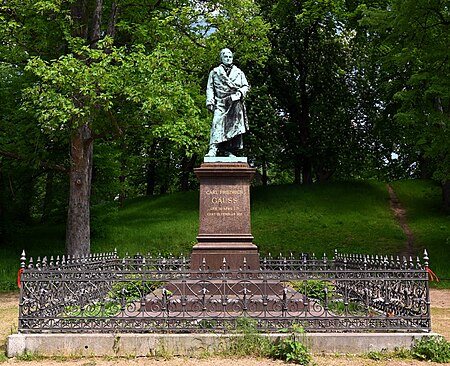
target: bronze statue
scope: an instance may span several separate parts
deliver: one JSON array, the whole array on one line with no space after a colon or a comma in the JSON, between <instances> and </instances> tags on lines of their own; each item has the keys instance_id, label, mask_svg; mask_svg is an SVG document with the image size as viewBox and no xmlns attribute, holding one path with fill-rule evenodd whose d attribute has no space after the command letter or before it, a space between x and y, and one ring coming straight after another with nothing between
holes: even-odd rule
<instances>
[{"instance_id":1,"label":"bronze statue","mask_svg":"<svg viewBox=\"0 0 450 366\"><path fill-rule=\"evenodd\" d=\"M206 93L206 104L208 109L214 114L211 128L209 150L206 156L211 157L215 157L219 151L223 152L225 156L234 157L237 151L243 148L243 134L249 130L245 107L243 102L249 89L249 86L245 75L237 66L233 65L233 54L229 49L225 48L220 53L221 64L213 69L209 75Z\"/></svg>"}]
</instances>

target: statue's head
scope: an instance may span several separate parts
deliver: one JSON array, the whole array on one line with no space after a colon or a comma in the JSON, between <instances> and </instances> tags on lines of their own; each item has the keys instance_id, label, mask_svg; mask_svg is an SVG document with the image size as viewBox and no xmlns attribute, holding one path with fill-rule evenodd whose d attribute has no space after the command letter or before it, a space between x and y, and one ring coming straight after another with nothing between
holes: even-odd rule
<instances>
[{"instance_id":1,"label":"statue's head","mask_svg":"<svg viewBox=\"0 0 450 366\"><path fill-rule=\"evenodd\" d=\"M223 64L228 66L232 64L233 62L233 54L230 49L226 48L225 48L220 51L220 57L221 61Z\"/></svg>"}]
</instances>

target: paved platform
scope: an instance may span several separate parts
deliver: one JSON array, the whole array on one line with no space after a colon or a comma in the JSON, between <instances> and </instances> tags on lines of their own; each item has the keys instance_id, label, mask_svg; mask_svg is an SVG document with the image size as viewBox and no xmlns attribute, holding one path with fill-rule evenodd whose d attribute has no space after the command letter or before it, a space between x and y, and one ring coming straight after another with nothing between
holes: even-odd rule
<instances>
[{"instance_id":1,"label":"paved platform","mask_svg":"<svg viewBox=\"0 0 450 366\"><path fill-rule=\"evenodd\" d=\"M207 353L213 353L223 348L233 335L227 334L135 334L131 333L117 334L16 334L8 336L7 345L7 357L15 357L28 353L45 356L149 356L162 353L167 354L185 356L201 355ZM344 353L366 353L372 351L393 350L397 348L403 348L410 349L416 340L437 334L431 333L306 333L297 335L298 340L306 344L313 353L327 354ZM290 336L290 334L267 334L266 336L276 341Z\"/></svg>"}]
</instances>

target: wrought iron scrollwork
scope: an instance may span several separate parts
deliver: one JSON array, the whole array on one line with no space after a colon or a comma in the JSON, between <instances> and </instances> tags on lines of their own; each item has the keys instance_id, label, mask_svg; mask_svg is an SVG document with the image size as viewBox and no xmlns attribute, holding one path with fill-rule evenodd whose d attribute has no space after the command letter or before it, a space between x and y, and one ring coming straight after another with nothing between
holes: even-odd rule
<instances>
[{"instance_id":1,"label":"wrought iron scrollwork","mask_svg":"<svg viewBox=\"0 0 450 366\"><path fill-rule=\"evenodd\" d=\"M357 255L347 255L336 252L331 260L325 255L319 260L313 255L305 255L274 258L270 256L262 259L259 270L250 271L244 262L238 272L208 270L207 263L197 270L191 270L189 260L184 258L138 255L119 258L116 253L98 254L83 258L55 257L26 261L24 252L22 256L22 266L19 323L19 333L56 332L196 332L225 331L236 326L239 319L252 318L261 330L272 331L301 327L308 331L346 332L357 331L430 331L430 310L427 265L427 255L423 266L419 260Z\"/></svg>"}]
</instances>

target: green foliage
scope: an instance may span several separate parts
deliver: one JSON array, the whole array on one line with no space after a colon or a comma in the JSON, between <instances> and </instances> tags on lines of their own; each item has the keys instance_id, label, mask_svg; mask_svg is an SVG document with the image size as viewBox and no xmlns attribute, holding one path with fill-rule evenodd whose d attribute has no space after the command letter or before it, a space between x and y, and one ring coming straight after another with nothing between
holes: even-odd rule
<instances>
[{"instance_id":1,"label":"green foliage","mask_svg":"<svg viewBox=\"0 0 450 366\"><path fill-rule=\"evenodd\" d=\"M415 343L412 350L412 355L419 360L437 362L442 363L446 363L450 362L450 342L444 338L440 336L434 336L430 337L426 337L422 338Z\"/></svg>"},{"instance_id":2,"label":"green foliage","mask_svg":"<svg viewBox=\"0 0 450 366\"><path fill-rule=\"evenodd\" d=\"M333 283L329 281L315 280L308 280L306 281L291 281L291 286L297 291L303 294L309 298L318 300L323 301L325 300L325 297L328 292L332 293L334 291L335 287Z\"/></svg>"},{"instance_id":3,"label":"green foliage","mask_svg":"<svg viewBox=\"0 0 450 366\"><path fill-rule=\"evenodd\" d=\"M344 298L336 289L336 286L331 281L313 280L306 280L302 281L291 281L290 284L295 290L304 295L311 301L319 302L322 306L326 307L329 312L337 314L343 314L346 310L355 313L359 312L362 315L366 314L365 308L361 304L360 299L353 300L352 298L347 298L345 303Z\"/></svg>"},{"instance_id":4,"label":"green foliage","mask_svg":"<svg viewBox=\"0 0 450 366\"><path fill-rule=\"evenodd\" d=\"M102 303L97 302L86 306L75 305L71 306L65 306L63 314L64 316L73 317L81 316L86 317L114 317L119 314L121 309L121 305L117 302L106 301Z\"/></svg>"},{"instance_id":5,"label":"green foliage","mask_svg":"<svg viewBox=\"0 0 450 366\"><path fill-rule=\"evenodd\" d=\"M126 103L135 107L137 115L133 117L159 122L162 126L155 127L155 136L169 136L173 142L191 146L195 140L192 135L186 136L187 131L195 133L199 128L187 127L193 121L198 124L198 108L192 97L193 91L189 83L189 77L180 70L174 68L169 60L174 56L170 51L156 50L149 54L141 44L130 48L112 46L112 39L104 39L95 50L85 46L74 49L73 53L62 56L56 60L46 61L38 57L31 58L25 70L31 72L40 79L40 83L25 89L26 101L25 108L35 111L41 126L52 136L62 130L75 129L89 121L94 132L101 133L122 127L126 121L120 119L121 126L115 127L110 117L105 120L105 116L117 113L117 108ZM167 129L175 123L176 127L171 135ZM97 60L86 64L87 59Z\"/></svg>"},{"instance_id":6,"label":"green foliage","mask_svg":"<svg viewBox=\"0 0 450 366\"><path fill-rule=\"evenodd\" d=\"M394 125L395 130L400 128L402 132L398 139L399 159L409 160L410 164L414 163L416 174L442 182L448 181L450 177L448 150L449 146L449 116L448 109L450 98L449 65L447 61L450 44L448 9L445 1L437 1L430 3L426 0L390 0L388 6L375 7L364 10L365 17L361 20L374 35L374 42L383 51L377 62L384 71L384 83L382 87L385 93L383 97L386 101L391 100L389 111L395 116Z\"/></svg>"},{"instance_id":7,"label":"green foliage","mask_svg":"<svg viewBox=\"0 0 450 366\"><path fill-rule=\"evenodd\" d=\"M130 274L125 277L122 281L114 283L111 293L108 294L108 297L115 300L125 300L126 302L139 300L141 299L161 286L162 283L157 281L151 282L141 280L139 275Z\"/></svg>"},{"instance_id":8,"label":"green foliage","mask_svg":"<svg viewBox=\"0 0 450 366\"><path fill-rule=\"evenodd\" d=\"M121 200L160 188L161 192L176 190L181 185L177 178L179 172L190 174L193 169L182 166L183 159L198 156L206 149L210 122L204 103L203 85L220 48L228 46L241 56L241 64L262 65L266 58L268 26L258 14L258 8L253 1L241 0L195 4L190 1L142 3L117 7L116 2L105 1L96 7L90 2L10 1L1 5L0 30L0 97L8 102L0 105L0 117L8 121L0 129L0 155L25 162L24 167L31 172L29 186L24 191L23 207L16 209L26 215L33 205L32 198L41 201L36 204L45 220L46 198L52 204L53 198L48 187L34 184L44 168L62 171L81 163L78 159L68 160L68 142L80 126L86 126L95 141L94 176L92 194L94 204L110 201L119 194ZM16 183L14 178L23 176L20 171L3 164L3 159L0 163L2 188L8 186L2 175L11 176L9 183ZM154 161L163 162L154 178L149 178L148 168ZM5 200L15 203L15 190L5 193ZM9 225L2 225L1 232L9 230ZM79 232L81 228L71 228L68 232ZM1 212L9 219L14 215Z\"/></svg>"},{"instance_id":9,"label":"green foliage","mask_svg":"<svg viewBox=\"0 0 450 366\"><path fill-rule=\"evenodd\" d=\"M140 300L161 286L161 282L157 281L151 282L143 281L139 275L135 274L124 275L123 280L113 282L111 291L109 291L103 300L88 304L84 306L77 305L71 306L67 306L64 310L65 316L78 316L78 315L94 317L113 317L118 315L123 308L123 307Z\"/></svg>"},{"instance_id":10,"label":"green foliage","mask_svg":"<svg viewBox=\"0 0 450 366\"><path fill-rule=\"evenodd\" d=\"M0 234L9 238L14 236L16 225L64 217L68 188L65 172L69 165L67 148L71 133L81 125L89 125L96 141L94 151L93 203L98 204L120 195L120 200L146 193L176 191L180 185L179 176L193 171L182 163L187 158L201 156L206 148L211 117L204 106L204 85L210 68L218 62L218 51L226 46L234 50L236 63L248 74L252 89L247 99L251 131L246 137L246 154L263 172L263 182L282 183L320 181L353 177L402 178L412 176L427 176L445 183L450 178L449 131L449 64L447 60L450 41L448 10L444 1L410 0L390 0L374 2L263 0L230 0L139 3L112 11L116 2L103 1L99 18L92 3L49 0L29 1L8 1L1 5L0 30L0 151L1 215ZM97 37L93 34L95 19L100 19ZM54 178L46 177L50 170L59 172Z\"/></svg>"},{"instance_id":11,"label":"green foliage","mask_svg":"<svg viewBox=\"0 0 450 366\"><path fill-rule=\"evenodd\" d=\"M412 358L412 354L411 350L404 348L397 348L392 351L388 351L384 350L380 351L372 351L368 353L367 353L366 357L372 360L377 361L390 361L393 359L410 359Z\"/></svg>"},{"instance_id":12,"label":"green foliage","mask_svg":"<svg viewBox=\"0 0 450 366\"><path fill-rule=\"evenodd\" d=\"M284 339L274 345L271 354L272 358L283 360L287 362L298 364L306 366L310 364L312 360L312 358L308 351L307 346L293 338L287 338L289 339Z\"/></svg>"},{"instance_id":13,"label":"green foliage","mask_svg":"<svg viewBox=\"0 0 450 366\"><path fill-rule=\"evenodd\" d=\"M270 36L272 48L262 88L266 87L269 101L268 105L273 107L278 118L271 122L269 135L280 147L274 149L275 155L266 157L271 162L279 162L277 150L281 150L284 168L296 169L295 179L296 183L328 180L334 175L345 178L359 176L365 169L372 137L369 133L370 125L365 106L371 105L359 79L359 74L354 71L364 68L357 63L361 56L360 51L353 41L356 33L348 17L348 4L342 1L305 1L298 3L291 1L273 1L259 0L265 17L271 25ZM262 123L258 121L258 128L264 128L265 117Z\"/></svg>"}]
</instances>

